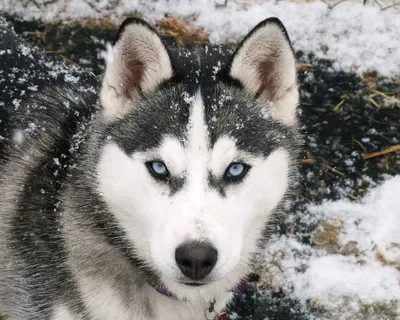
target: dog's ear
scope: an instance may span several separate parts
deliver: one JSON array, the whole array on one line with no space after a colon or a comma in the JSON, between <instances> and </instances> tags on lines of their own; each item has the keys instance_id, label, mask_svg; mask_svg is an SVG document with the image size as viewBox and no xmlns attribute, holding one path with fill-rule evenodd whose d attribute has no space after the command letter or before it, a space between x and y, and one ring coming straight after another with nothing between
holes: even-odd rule
<instances>
[{"instance_id":1,"label":"dog's ear","mask_svg":"<svg viewBox=\"0 0 400 320\"><path fill-rule=\"evenodd\" d=\"M154 90L163 82L169 79L173 76L173 70L169 54L161 39L154 29L145 22L139 19L133 18L129 18L124 21L119 30L113 46L109 51L106 58L107 65L103 80L100 96L104 114L107 119L112 119L118 117L131 110L135 101L140 95L145 94Z\"/></svg>"},{"instance_id":2,"label":"dog's ear","mask_svg":"<svg viewBox=\"0 0 400 320\"><path fill-rule=\"evenodd\" d=\"M236 50L233 56L229 69L229 75L234 79L239 81L243 86L245 90L251 94L256 95L266 103L275 109L273 112L279 120L287 124L293 124L296 120L296 109L298 102L298 95L295 58L288 35L282 23L276 18L269 18L257 25L245 38Z\"/></svg>"}]
</instances>

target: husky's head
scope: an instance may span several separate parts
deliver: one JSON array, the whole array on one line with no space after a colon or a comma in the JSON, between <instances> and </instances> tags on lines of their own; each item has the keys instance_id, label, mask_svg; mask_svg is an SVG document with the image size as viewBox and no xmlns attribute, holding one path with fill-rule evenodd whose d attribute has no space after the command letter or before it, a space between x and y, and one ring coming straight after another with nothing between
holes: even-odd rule
<instances>
[{"instance_id":1,"label":"husky's head","mask_svg":"<svg viewBox=\"0 0 400 320\"><path fill-rule=\"evenodd\" d=\"M251 260L259 247L271 218L292 184L293 167L297 153L296 109L298 97L294 54L285 29L278 19L267 19L250 32L234 53L221 47L205 47L192 50L178 49L170 52L152 28L141 20L128 19L122 26L109 56L101 93L104 121L100 156L97 168L97 189L137 259L152 271L167 288L179 297L190 297L199 294L231 290L248 272Z\"/></svg>"}]
</instances>

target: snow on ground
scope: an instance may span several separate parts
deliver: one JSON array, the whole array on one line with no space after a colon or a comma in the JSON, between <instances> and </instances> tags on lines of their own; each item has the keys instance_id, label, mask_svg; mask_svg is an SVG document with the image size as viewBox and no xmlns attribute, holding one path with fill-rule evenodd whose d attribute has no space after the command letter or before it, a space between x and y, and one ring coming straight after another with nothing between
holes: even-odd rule
<instances>
[{"instance_id":1,"label":"snow on ground","mask_svg":"<svg viewBox=\"0 0 400 320\"><path fill-rule=\"evenodd\" d=\"M334 59L336 68L361 73L371 70L379 71L382 75L398 77L400 73L400 14L395 10L382 10L378 7L352 2L342 2L334 7L324 2L298 3L283 1L228 1L226 6L217 5L224 1L206 0L160 0L156 1L136 0L122 0L118 1L104 0L97 1L89 0L57 0L49 2L43 8L34 1L13 0L0 2L0 11L18 15L25 19L39 19L50 22L87 18L109 18L118 24L124 16L136 13L142 14L149 22L153 23L167 14L183 16L196 25L203 27L210 33L210 41L217 42L237 41L259 22L267 17L276 16L280 18L287 28L296 50L315 53L322 58Z\"/></svg>"},{"instance_id":2,"label":"snow on ground","mask_svg":"<svg viewBox=\"0 0 400 320\"><path fill-rule=\"evenodd\" d=\"M400 175L388 179L381 185L370 191L361 202L351 202L347 199L334 202L327 201L321 205L310 205L303 220L313 224L317 218L322 221L313 234L314 247L298 242L293 236L282 236L273 240L266 250L263 258L266 263L264 267L266 277L263 281L269 289L276 290L282 289L288 294L303 303L310 301L313 305L325 310L326 319L387 319L397 319L400 312Z\"/></svg>"}]
</instances>

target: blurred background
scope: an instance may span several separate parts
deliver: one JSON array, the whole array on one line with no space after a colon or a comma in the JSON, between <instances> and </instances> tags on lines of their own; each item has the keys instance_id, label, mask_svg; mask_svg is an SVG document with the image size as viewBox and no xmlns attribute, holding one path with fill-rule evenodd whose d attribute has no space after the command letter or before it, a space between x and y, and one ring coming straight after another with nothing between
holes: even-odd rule
<instances>
[{"instance_id":1,"label":"blurred background","mask_svg":"<svg viewBox=\"0 0 400 320\"><path fill-rule=\"evenodd\" d=\"M171 46L226 43L234 46L255 24L268 17L275 16L282 20L287 29L296 53L301 100L299 112L304 140L304 151L299 161L299 181L296 193L285 204L286 213L265 251L259 254L246 293L237 295L229 311L230 318L243 320L286 319L400 319L400 87L400 2L396 0L350 0L332 1L290 0L269 1L265 0L203 0L193 1L171 0L0 0L1 30L12 30L50 56L62 62L71 73L78 72L93 73L100 77L104 67L104 57L107 44L111 42L119 25L127 15L141 17L154 26ZM0 102L0 108L16 101L5 85ZM0 43L0 71L2 47Z\"/></svg>"}]
</instances>

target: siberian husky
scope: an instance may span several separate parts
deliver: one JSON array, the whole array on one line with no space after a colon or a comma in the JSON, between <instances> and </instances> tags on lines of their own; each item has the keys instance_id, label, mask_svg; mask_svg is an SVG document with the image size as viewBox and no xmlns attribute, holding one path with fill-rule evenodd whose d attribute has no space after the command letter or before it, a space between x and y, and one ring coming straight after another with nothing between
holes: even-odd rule
<instances>
[{"instance_id":1,"label":"siberian husky","mask_svg":"<svg viewBox=\"0 0 400 320\"><path fill-rule=\"evenodd\" d=\"M277 18L266 19L254 28L236 48L213 46L186 48L168 48L151 26L139 19L129 18L122 24L108 56L99 96L101 110L95 111L96 93L83 93L75 85L52 85L37 93L10 116L4 126L14 137L3 150L0 166L0 314L11 320L188 320L221 319L228 302L249 273L254 256L264 245L281 211L280 207L293 185L299 138L297 119L298 94L294 53L284 26Z\"/></svg>"}]
</instances>

